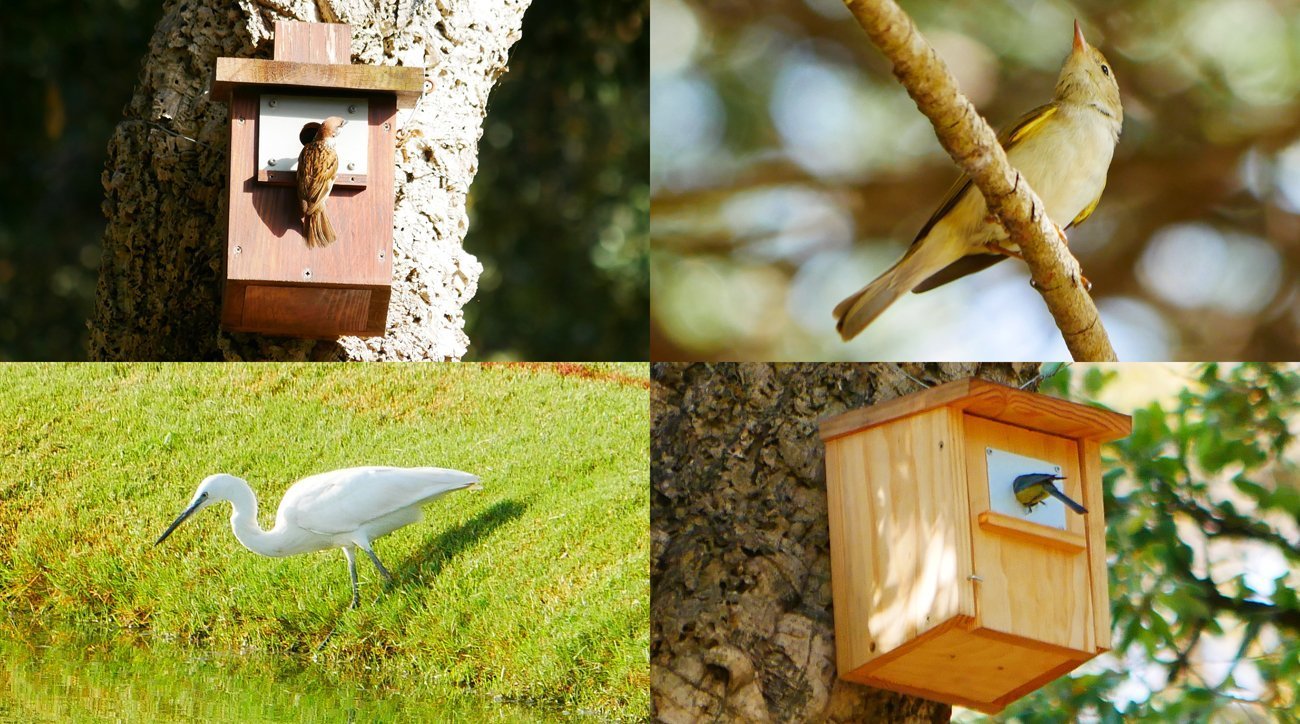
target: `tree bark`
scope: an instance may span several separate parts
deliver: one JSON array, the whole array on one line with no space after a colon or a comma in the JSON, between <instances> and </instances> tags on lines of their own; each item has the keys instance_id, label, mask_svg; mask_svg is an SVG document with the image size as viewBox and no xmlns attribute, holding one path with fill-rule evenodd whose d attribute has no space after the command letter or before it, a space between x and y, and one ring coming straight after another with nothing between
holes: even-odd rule
<instances>
[{"instance_id":1,"label":"tree bark","mask_svg":"<svg viewBox=\"0 0 1300 724\"><path fill-rule=\"evenodd\" d=\"M1113 361L1117 359L1094 304L1081 283L1083 277L1078 263L1058 237L1053 221L1048 218L1041 201L1010 164L993 130L961 93L951 73L915 27L908 15L892 0L845 0L846 5L875 45L893 63L894 74L932 124L939 141L984 196L990 209L1020 249L1034 282L1075 361Z\"/></svg>"},{"instance_id":2,"label":"tree bark","mask_svg":"<svg viewBox=\"0 0 1300 724\"><path fill-rule=\"evenodd\" d=\"M235 0L174 0L157 26L136 89L110 142L104 175L106 228L96 303L90 322L89 358L96 360L317 359L387 360L408 359L458 359L468 351L462 309L475 292L482 265L461 247L467 229L466 196L477 167L477 147L489 92L505 69L510 47L517 41L528 0L390 0L380 3L358 0ZM395 172L393 288L385 337L322 342L220 332L219 324L226 225L227 105L211 101L207 93L216 57L270 57L273 24L278 19L350 23L353 63L425 66L426 90L413 111L399 112Z\"/></svg>"},{"instance_id":3,"label":"tree bark","mask_svg":"<svg viewBox=\"0 0 1300 724\"><path fill-rule=\"evenodd\" d=\"M1018 386L1033 377L1038 364L719 364L663 364L652 367L651 538L651 675L653 715L660 721L948 721L949 706L841 681L836 676L823 448L818 433L818 419L920 390L910 375L930 385L972 375Z\"/></svg>"}]
</instances>

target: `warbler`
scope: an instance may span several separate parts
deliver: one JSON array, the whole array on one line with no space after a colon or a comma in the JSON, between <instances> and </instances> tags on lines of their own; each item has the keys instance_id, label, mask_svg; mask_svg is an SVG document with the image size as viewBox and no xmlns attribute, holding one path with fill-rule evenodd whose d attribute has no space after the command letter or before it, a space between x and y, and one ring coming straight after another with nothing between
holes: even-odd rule
<instances>
[{"instance_id":1,"label":"warbler","mask_svg":"<svg viewBox=\"0 0 1300 724\"><path fill-rule=\"evenodd\" d=\"M998 136L1011 162L1044 203L1048 217L1055 221L1070 220L1066 228L1079 224L1095 210L1105 186L1107 173L1122 128L1122 109L1115 72L1101 52L1087 44L1076 19L1072 52L1065 60L1051 101L1030 111ZM927 291L984 268L1009 256L1021 258L1018 246L1009 241L1007 233L987 209L983 196L964 173L917 235L907 253L884 274L834 307L838 331L845 341L853 338L908 290Z\"/></svg>"},{"instance_id":2,"label":"warbler","mask_svg":"<svg viewBox=\"0 0 1300 724\"><path fill-rule=\"evenodd\" d=\"M1089 512L1082 505L1070 498L1055 485L1055 481L1067 479L1065 477L1047 473L1033 473L1019 476L1013 482L1013 491L1018 501L1030 509L1045 500L1049 495L1058 499L1076 513L1083 514Z\"/></svg>"}]
</instances>

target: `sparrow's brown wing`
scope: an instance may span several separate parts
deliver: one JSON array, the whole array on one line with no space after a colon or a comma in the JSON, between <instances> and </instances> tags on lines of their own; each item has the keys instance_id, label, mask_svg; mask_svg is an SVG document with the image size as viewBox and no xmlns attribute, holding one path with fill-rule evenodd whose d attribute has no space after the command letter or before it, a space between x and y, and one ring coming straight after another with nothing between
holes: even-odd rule
<instances>
[{"instance_id":1,"label":"sparrow's brown wing","mask_svg":"<svg viewBox=\"0 0 1300 724\"><path fill-rule=\"evenodd\" d=\"M913 288L914 294L931 290L967 275L983 270L1007 257L1000 254L975 254L965 256L932 275ZM1004 150L1009 151L1033 129L1051 117L1057 110L1056 106L1045 104L1030 111L1000 133L998 139ZM926 236L940 218L954 207L958 201L975 188L966 174L962 175L948 192L943 202L922 228L914 241L914 245ZM1083 220L1078 218L1072 224Z\"/></svg>"},{"instance_id":2,"label":"sparrow's brown wing","mask_svg":"<svg viewBox=\"0 0 1300 724\"><path fill-rule=\"evenodd\" d=\"M298 196L302 204L303 215L314 212L328 195L338 167L337 153L325 143L317 141L306 145L300 154L297 174Z\"/></svg>"}]
</instances>

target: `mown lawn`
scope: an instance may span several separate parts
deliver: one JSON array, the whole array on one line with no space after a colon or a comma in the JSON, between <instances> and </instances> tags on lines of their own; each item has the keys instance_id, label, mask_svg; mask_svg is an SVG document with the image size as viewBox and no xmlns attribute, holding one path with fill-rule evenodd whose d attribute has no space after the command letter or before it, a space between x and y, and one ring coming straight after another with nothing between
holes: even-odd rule
<instances>
[{"instance_id":1,"label":"mown lawn","mask_svg":"<svg viewBox=\"0 0 1300 724\"><path fill-rule=\"evenodd\" d=\"M350 685L433 695L469 695L615 718L648 716L648 369L646 365L380 365L41 364L0 367L0 637L21 640L93 633L220 655L292 657ZM230 532L228 504L200 512L157 548L152 543L186 504L202 478L221 471L247 479L259 497L261 524L270 529L280 496L291 483L309 474L357 465L441 466L480 474L484 489L453 493L426 507L426 519L378 541L375 550L397 579L387 586L365 557L360 557L361 606L348 611L350 588L343 555L335 550L275 559L245 551Z\"/></svg>"}]
</instances>

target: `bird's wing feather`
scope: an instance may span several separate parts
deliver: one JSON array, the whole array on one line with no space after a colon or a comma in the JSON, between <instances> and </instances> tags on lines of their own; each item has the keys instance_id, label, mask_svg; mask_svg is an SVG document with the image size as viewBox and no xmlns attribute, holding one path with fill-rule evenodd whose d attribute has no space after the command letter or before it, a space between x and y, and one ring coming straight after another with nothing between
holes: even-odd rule
<instances>
[{"instance_id":1,"label":"bird's wing feather","mask_svg":"<svg viewBox=\"0 0 1300 724\"><path fill-rule=\"evenodd\" d=\"M1045 104L1029 111L999 133L998 140L1007 152L1016 146L1032 129L1039 126L1053 116L1058 110L1057 106L1050 104Z\"/></svg>"},{"instance_id":2,"label":"bird's wing feather","mask_svg":"<svg viewBox=\"0 0 1300 724\"><path fill-rule=\"evenodd\" d=\"M1004 260L1009 257L1001 254L971 254L963 257L930 276L912 289L913 293L922 293L936 288L960 278L983 270L994 264Z\"/></svg>"},{"instance_id":3,"label":"bird's wing feather","mask_svg":"<svg viewBox=\"0 0 1300 724\"><path fill-rule=\"evenodd\" d=\"M1008 153L1034 128L1042 124L1056 112L1056 106L1045 104L1030 111L998 134L999 142ZM939 206L914 238L914 244L926 236L936 223L957 204L973 186L967 174L963 173L950 188Z\"/></svg>"},{"instance_id":4,"label":"bird's wing feather","mask_svg":"<svg viewBox=\"0 0 1300 724\"><path fill-rule=\"evenodd\" d=\"M1100 202L1101 194L1099 193L1097 197L1090 203L1068 224L1066 228L1071 228L1080 224L1088 218L1095 210Z\"/></svg>"},{"instance_id":5,"label":"bird's wing feather","mask_svg":"<svg viewBox=\"0 0 1300 724\"><path fill-rule=\"evenodd\" d=\"M314 207L327 197L338 167L337 153L324 142L312 142L304 147L300 154L297 177L299 199L303 202L304 214L314 211ZM304 173L304 169L311 169L313 173Z\"/></svg>"},{"instance_id":6,"label":"bird's wing feather","mask_svg":"<svg viewBox=\"0 0 1300 724\"><path fill-rule=\"evenodd\" d=\"M1008 257L998 254L977 254L966 256L927 278L913 289L916 294L928 291L970 274L980 271ZM1057 112L1057 106L1046 104L1030 111L999 133L998 139L1005 151L1010 152L1034 128L1040 125ZM926 236L936 223L955 206L958 201L974 187L967 174L962 174L948 193L940 206L922 228L913 242L913 247ZM1096 205L1096 201L1089 209L1070 225L1081 222Z\"/></svg>"},{"instance_id":7,"label":"bird's wing feather","mask_svg":"<svg viewBox=\"0 0 1300 724\"><path fill-rule=\"evenodd\" d=\"M340 470L308 477L294 484L285 495L277 514L305 529L322 534L335 534L355 531L361 524L412 506L419 506L446 492L466 487L478 481L478 476L456 470L437 468L362 467Z\"/></svg>"},{"instance_id":8,"label":"bird's wing feather","mask_svg":"<svg viewBox=\"0 0 1300 724\"><path fill-rule=\"evenodd\" d=\"M939 207L926 222L913 240L913 248L924 238L928 235L937 222L953 208L972 189L972 184L967 174L963 173L948 191Z\"/></svg>"}]
</instances>

